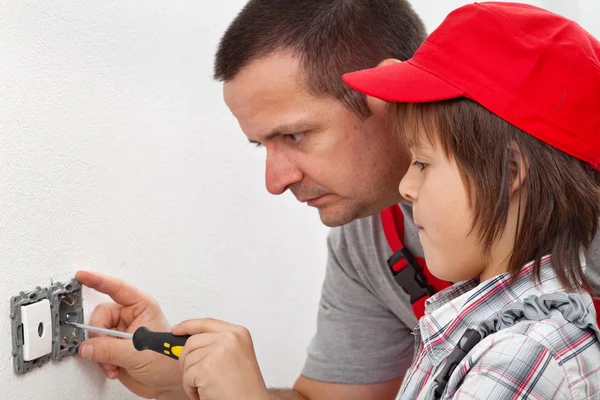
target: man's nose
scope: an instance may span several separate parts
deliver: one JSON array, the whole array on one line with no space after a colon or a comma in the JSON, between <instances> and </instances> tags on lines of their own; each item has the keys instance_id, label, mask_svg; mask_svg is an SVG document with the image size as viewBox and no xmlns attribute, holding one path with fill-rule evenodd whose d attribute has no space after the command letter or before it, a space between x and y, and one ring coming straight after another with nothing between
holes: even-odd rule
<instances>
[{"instance_id":1,"label":"man's nose","mask_svg":"<svg viewBox=\"0 0 600 400\"><path fill-rule=\"evenodd\" d=\"M269 193L278 195L284 193L290 185L300 182L303 178L303 174L300 170L283 152L271 149L271 151L267 150L266 171L266 187Z\"/></svg>"}]
</instances>

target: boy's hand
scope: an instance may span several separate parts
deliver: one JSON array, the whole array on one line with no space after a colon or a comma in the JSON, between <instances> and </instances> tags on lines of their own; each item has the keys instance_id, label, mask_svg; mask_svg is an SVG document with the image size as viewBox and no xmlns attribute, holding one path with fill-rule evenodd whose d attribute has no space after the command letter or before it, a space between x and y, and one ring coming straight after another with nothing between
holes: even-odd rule
<instances>
[{"instance_id":1,"label":"boy's hand","mask_svg":"<svg viewBox=\"0 0 600 400\"><path fill-rule=\"evenodd\" d=\"M266 400L270 398L255 356L252 340L249 331L243 327L212 319L197 319L183 322L173 327L171 331L177 335L192 335L188 340L180 356L179 362L183 373L183 387L191 400Z\"/></svg>"},{"instance_id":2,"label":"boy's hand","mask_svg":"<svg viewBox=\"0 0 600 400\"><path fill-rule=\"evenodd\" d=\"M102 364L104 374L110 379L117 379L132 392L144 398L154 398L180 388L182 376L177 366L177 361L156 353L148 351L140 352L135 350L131 341L102 335L87 340L80 346L79 353L81 357ZM108 295L116 302L98 305L89 320L89 325L131 333L143 325L155 331L168 331L169 325L158 304L154 299L122 281L112 277L85 271L78 271L75 277L85 286Z\"/></svg>"}]
</instances>

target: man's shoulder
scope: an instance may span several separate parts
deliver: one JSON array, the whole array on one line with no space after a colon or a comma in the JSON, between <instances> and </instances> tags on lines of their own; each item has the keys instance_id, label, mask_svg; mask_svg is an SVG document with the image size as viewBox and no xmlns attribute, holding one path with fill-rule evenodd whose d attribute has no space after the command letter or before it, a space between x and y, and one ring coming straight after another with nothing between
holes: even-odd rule
<instances>
[{"instance_id":1,"label":"man's shoulder","mask_svg":"<svg viewBox=\"0 0 600 400\"><path fill-rule=\"evenodd\" d=\"M344 225L332 228L328 235L328 243L331 250L338 254L342 253L354 257L372 257L374 253L379 253L386 250L387 243L384 235L379 214L375 214L367 217L356 219Z\"/></svg>"}]
</instances>

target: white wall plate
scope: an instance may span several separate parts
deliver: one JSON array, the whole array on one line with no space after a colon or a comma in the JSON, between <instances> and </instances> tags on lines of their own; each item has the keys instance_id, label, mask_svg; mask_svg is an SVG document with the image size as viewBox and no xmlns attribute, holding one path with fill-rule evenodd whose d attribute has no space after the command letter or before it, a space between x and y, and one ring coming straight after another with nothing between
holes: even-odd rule
<instances>
[{"instance_id":1,"label":"white wall plate","mask_svg":"<svg viewBox=\"0 0 600 400\"><path fill-rule=\"evenodd\" d=\"M39 358L52 352L52 320L51 316L50 303L48 299L44 299L34 303L20 307L21 319L23 326L23 361L30 361Z\"/></svg>"}]
</instances>

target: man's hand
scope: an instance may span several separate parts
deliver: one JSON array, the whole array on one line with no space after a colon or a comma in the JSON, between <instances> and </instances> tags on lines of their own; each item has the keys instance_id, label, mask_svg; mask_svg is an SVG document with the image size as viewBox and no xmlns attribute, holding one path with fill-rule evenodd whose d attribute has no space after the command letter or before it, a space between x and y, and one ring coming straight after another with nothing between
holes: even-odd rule
<instances>
[{"instance_id":1,"label":"man's hand","mask_svg":"<svg viewBox=\"0 0 600 400\"><path fill-rule=\"evenodd\" d=\"M104 374L110 379L117 379L132 392L144 398L155 398L167 392L181 388L182 377L177 365L177 361L150 351L139 352L135 350L131 341L102 335L94 337L84 342L79 349L79 356L102 364ZM79 271L75 278L84 285L99 292L109 295L115 303L101 304L95 309L89 321L90 325L132 333L139 327L143 325L155 331L168 331L169 325L158 304L154 299L131 286L115 278L85 271Z\"/></svg>"},{"instance_id":2,"label":"man's hand","mask_svg":"<svg viewBox=\"0 0 600 400\"><path fill-rule=\"evenodd\" d=\"M196 319L183 322L173 327L171 332L177 335L191 335L181 353L179 361L183 376L183 387L191 400L269 400L270 398L257 362L250 334L246 328L211 319Z\"/></svg>"}]
</instances>

